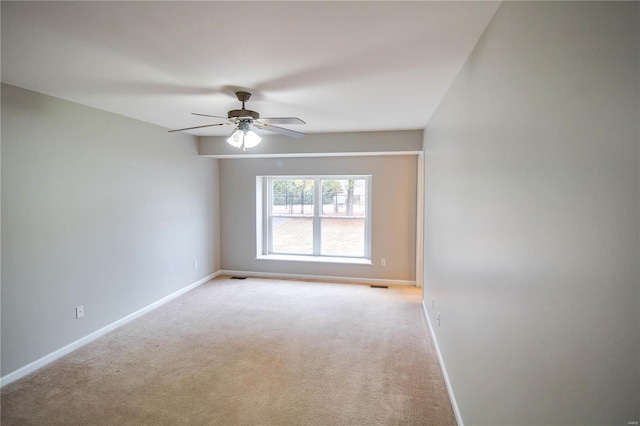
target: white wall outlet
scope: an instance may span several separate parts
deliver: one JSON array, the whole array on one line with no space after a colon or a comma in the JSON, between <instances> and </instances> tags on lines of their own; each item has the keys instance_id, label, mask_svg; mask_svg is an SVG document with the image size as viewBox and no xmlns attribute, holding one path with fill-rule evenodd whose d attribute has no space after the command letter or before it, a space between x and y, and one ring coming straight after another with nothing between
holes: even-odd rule
<instances>
[{"instance_id":1,"label":"white wall outlet","mask_svg":"<svg viewBox=\"0 0 640 426\"><path fill-rule=\"evenodd\" d=\"M386 265L386 259L382 258L380 262L380 265L383 267L387 266Z\"/></svg>"},{"instance_id":2,"label":"white wall outlet","mask_svg":"<svg viewBox=\"0 0 640 426\"><path fill-rule=\"evenodd\" d=\"M198 262L194 260L193 263L193 267L195 271L198 267Z\"/></svg>"},{"instance_id":3,"label":"white wall outlet","mask_svg":"<svg viewBox=\"0 0 640 426\"><path fill-rule=\"evenodd\" d=\"M76 307L76 318L78 319L84 316L84 306L82 305Z\"/></svg>"},{"instance_id":4,"label":"white wall outlet","mask_svg":"<svg viewBox=\"0 0 640 426\"><path fill-rule=\"evenodd\" d=\"M441 324L441 316L439 311L437 314L437 318L438 326L442 325Z\"/></svg>"}]
</instances>

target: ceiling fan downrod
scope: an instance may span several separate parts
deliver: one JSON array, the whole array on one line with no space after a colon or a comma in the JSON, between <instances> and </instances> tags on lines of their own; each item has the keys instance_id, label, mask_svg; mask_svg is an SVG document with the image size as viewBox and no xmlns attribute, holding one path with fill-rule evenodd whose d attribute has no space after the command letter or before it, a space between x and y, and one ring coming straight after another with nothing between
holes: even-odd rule
<instances>
[{"instance_id":1,"label":"ceiling fan downrod","mask_svg":"<svg viewBox=\"0 0 640 426\"><path fill-rule=\"evenodd\" d=\"M238 110L232 110L228 111L228 119L240 119L244 118L257 120L261 117L258 112L245 109L245 103L252 95L248 92L240 91L235 93L239 101L242 102L242 108Z\"/></svg>"}]
</instances>

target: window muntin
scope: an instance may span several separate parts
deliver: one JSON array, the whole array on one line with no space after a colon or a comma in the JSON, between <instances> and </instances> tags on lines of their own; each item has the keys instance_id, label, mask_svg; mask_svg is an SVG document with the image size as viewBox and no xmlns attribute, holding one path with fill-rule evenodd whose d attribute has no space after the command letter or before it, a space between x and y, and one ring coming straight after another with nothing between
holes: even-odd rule
<instances>
[{"instance_id":1,"label":"window muntin","mask_svg":"<svg viewBox=\"0 0 640 426\"><path fill-rule=\"evenodd\" d=\"M265 199L266 229L266 247L265 254L366 258L370 260L370 176L313 176L297 177L273 176L266 178L267 195Z\"/></svg>"}]
</instances>

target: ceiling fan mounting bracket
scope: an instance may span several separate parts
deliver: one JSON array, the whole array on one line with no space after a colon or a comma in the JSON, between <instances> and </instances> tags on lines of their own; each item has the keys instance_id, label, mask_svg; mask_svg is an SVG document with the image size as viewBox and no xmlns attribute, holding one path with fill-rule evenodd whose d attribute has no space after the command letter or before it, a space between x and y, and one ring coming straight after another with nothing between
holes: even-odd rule
<instances>
[{"instance_id":1,"label":"ceiling fan mounting bracket","mask_svg":"<svg viewBox=\"0 0 640 426\"><path fill-rule=\"evenodd\" d=\"M239 91L237 92L236 93L237 98L240 102L244 102L248 101L251 96L251 93L243 91Z\"/></svg>"}]
</instances>

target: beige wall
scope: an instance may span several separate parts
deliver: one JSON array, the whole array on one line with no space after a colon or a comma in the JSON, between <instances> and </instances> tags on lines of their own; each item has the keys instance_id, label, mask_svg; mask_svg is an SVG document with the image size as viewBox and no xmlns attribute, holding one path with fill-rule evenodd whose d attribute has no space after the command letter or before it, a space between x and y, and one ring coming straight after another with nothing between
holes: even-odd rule
<instances>
[{"instance_id":1,"label":"beige wall","mask_svg":"<svg viewBox=\"0 0 640 426\"><path fill-rule=\"evenodd\" d=\"M219 269L218 160L198 156L195 137L184 134L168 134L163 128L11 86L2 85L2 304L1 308L2 376L92 333L214 272ZM85 318L75 319L77 305L85 305ZM198 270L193 269L193 260L198 261Z\"/></svg>"},{"instance_id":2,"label":"beige wall","mask_svg":"<svg viewBox=\"0 0 640 426\"><path fill-rule=\"evenodd\" d=\"M425 302L464 424L574 424L623 425L640 420L640 310L639 235L640 229L639 116L639 38L639 2L504 2L425 130ZM437 327L437 313L441 313L441 325Z\"/></svg>"},{"instance_id":3,"label":"beige wall","mask_svg":"<svg viewBox=\"0 0 640 426\"><path fill-rule=\"evenodd\" d=\"M345 277L352 278L368 278L410 281L415 281L416 185L417 156L381 156L375 157L285 158L251 159L220 159L221 211L221 264L223 270ZM256 177L271 175L326 175L372 175L372 254L374 265L353 265L267 260L256 260ZM386 267L380 267L380 258L386 258Z\"/></svg>"}]
</instances>

